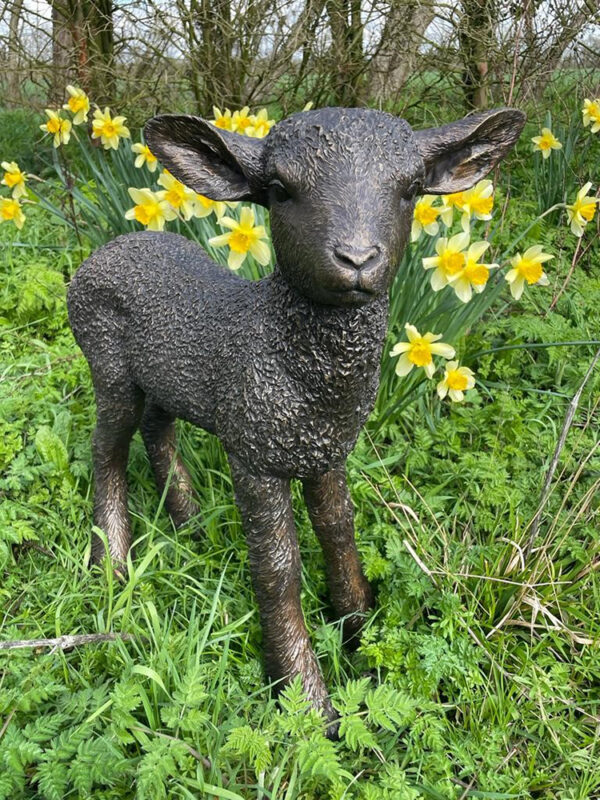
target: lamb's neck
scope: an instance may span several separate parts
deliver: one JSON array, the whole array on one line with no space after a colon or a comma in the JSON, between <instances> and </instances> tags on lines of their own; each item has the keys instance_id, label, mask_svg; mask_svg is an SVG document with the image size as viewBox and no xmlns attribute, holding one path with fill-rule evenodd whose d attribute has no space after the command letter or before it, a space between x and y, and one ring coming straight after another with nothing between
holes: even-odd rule
<instances>
[{"instance_id":1,"label":"lamb's neck","mask_svg":"<svg viewBox=\"0 0 600 800\"><path fill-rule=\"evenodd\" d=\"M357 383L359 389L374 380L378 373L382 349L387 327L388 299L386 295L360 307L328 306L320 305L308 299L289 286L276 269L269 281L269 313L276 326L290 371L303 379L314 382L315 386L330 387L335 393L348 391L354 393L353 383Z\"/></svg>"}]
</instances>

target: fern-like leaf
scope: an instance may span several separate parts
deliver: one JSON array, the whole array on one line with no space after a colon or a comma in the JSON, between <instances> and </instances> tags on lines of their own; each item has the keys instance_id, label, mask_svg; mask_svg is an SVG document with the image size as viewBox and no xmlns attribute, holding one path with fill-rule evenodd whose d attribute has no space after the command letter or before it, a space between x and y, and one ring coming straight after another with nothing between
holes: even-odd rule
<instances>
[{"instance_id":1,"label":"fern-like leaf","mask_svg":"<svg viewBox=\"0 0 600 800\"><path fill-rule=\"evenodd\" d=\"M342 718L339 731L340 737L344 738L347 745L354 751L370 748L377 748L377 743L373 734L366 726L364 722L360 717L354 716L350 716Z\"/></svg>"},{"instance_id":2,"label":"fern-like leaf","mask_svg":"<svg viewBox=\"0 0 600 800\"><path fill-rule=\"evenodd\" d=\"M347 715L356 713L364 700L370 683L370 678L366 677L358 680L349 680L344 688L340 687L337 693L337 697L333 699L333 704L338 711L342 714Z\"/></svg>"}]
</instances>

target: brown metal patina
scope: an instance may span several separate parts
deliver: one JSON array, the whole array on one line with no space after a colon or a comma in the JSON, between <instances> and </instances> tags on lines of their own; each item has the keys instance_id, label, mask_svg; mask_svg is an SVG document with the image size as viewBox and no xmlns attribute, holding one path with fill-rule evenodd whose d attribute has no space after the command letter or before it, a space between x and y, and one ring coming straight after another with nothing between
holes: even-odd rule
<instances>
[{"instance_id":1,"label":"brown metal patina","mask_svg":"<svg viewBox=\"0 0 600 800\"><path fill-rule=\"evenodd\" d=\"M183 524L196 512L191 479L177 453L173 421L181 417L219 436L227 450L249 550L252 578L260 610L267 673L281 684L299 674L310 699L331 720L335 716L306 630L300 602L300 558L290 499L290 478L301 478L311 521L324 550L332 603L349 639L358 633L373 596L362 571L354 539L353 509L346 483L345 462L374 403L387 321L388 292L409 234L416 195L458 192L473 186L511 149L523 127L525 116L515 109L498 109L431 130L413 131L407 122L376 110L329 108L294 115L276 124L264 140L240 137L193 116L159 115L145 125L149 147L174 176L199 193L216 200L248 200L268 207L277 262L272 275L256 283L244 280L213 262L199 246L176 234L141 232L119 237L90 256L74 277L68 297L70 324L91 368L97 403L97 424L93 439L95 490L94 522L106 533L113 560L124 561L131 543L125 473L131 436L140 426L160 492L171 474L165 503L176 524ZM102 543L95 537L92 553L96 561L103 557Z\"/></svg>"}]
</instances>

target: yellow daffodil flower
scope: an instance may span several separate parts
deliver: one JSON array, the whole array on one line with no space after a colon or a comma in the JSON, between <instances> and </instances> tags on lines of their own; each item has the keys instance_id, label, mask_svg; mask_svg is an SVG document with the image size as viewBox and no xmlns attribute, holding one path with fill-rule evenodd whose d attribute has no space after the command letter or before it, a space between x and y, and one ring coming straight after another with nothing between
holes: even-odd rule
<instances>
[{"instance_id":1,"label":"yellow daffodil flower","mask_svg":"<svg viewBox=\"0 0 600 800\"><path fill-rule=\"evenodd\" d=\"M441 209L432 205L436 198L434 195L425 195L417 200L414 211L411 232L411 241L414 242L419 239L423 231L431 236L436 236L440 228L436 218L440 215Z\"/></svg>"},{"instance_id":2,"label":"yellow daffodil flower","mask_svg":"<svg viewBox=\"0 0 600 800\"><path fill-rule=\"evenodd\" d=\"M203 218L208 216L214 212L218 221L225 215L227 206L234 207L237 203L227 203L219 201L214 201L200 194L196 193L196 201L195 216L199 218Z\"/></svg>"},{"instance_id":3,"label":"yellow daffodil flower","mask_svg":"<svg viewBox=\"0 0 600 800\"><path fill-rule=\"evenodd\" d=\"M461 209L463 213L461 219L461 223L464 231L469 232L470 218L474 217L479 220L490 220L494 202L493 193L493 185L491 180L481 180L474 187L462 193Z\"/></svg>"},{"instance_id":4,"label":"yellow daffodil flower","mask_svg":"<svg viewBox=\"0 0 600 800\"><path fill-rule=\"evenodd\" d=\"M442 195L442 208L439 216L446 227L451 227L453 220L454 207L461 211L463 210L464 200L464 192L459 192L446 195Z\"/></svg>"},{"instance_id":5,"label":"yellow daffodil flower","mask_svg":"<svg viewBox=\"0 0 600 800\"><path fill-rule=\"evenodd\" d=\"M597 204L600 202L598 198L586 195L592 186L592 182L587 182L579 191L574 203L566 206L568 221L574 235L581 237L588 222L592 220L594 216Z\"/></svg>"},{"instance_id":6,"label":"yellow daffodil flower","mask_svg":"<svg viewBox=\"0 0 600 800\"><path fill-rule=\"evenodd\" d=\"M536 284L543 285L548 285L549 281L547 275L543 272L542 264L554 256L550 254L544 253L541 245L536 245L529 248L522 254L518 254L511 259L512 269L506 273L505 278L510 283L510 290L514 299L519 300L524 290L525 282L530 285Z\"/></svg>"},{"instance_id":7,"label":"yellow daffodil flower","mask_svg":"<svg viewBox=\"0 0 600 800\"><path fill-rule=\"evenodd\" d=\"M562 143L557 139L549 128L542 128L541 136L532 137L533 149L536 150L541 151L543 158L546 159L550 156L552 150L557 150L562 149Z\"/></svg>"},{"instance_id":8,"label":"yellow daffodil flower","mask_svg":"<svg viewBox=\"0 0 600 800\"><path fill-rule=\"evenodd\" d=\"M423 367L428 378L432 378L436 368L432 356L438 355L446 359L452 359L455 354L454 348L440 341L442 334L438 335L428 332L422 336L414 325L406 323L405 329L408 342L398 342L392 349L390 353L391 358L400 355L395 368L396 375L405 376L415 367Z\"/></svg>"},{"instance_id":9,"label":"yellow daffodil flower","mask_svg":"<svg viewBox=\"0 0 600 800\"><path fill-rule=\"evenodd\" d=\"M591 124L591 132L596 134L600 129L600 98L596 98L595 100L585 99L582 111L584 128Z\"/></svg>"},{"instance_id":10,"label":"yellow daffodil flower","mask_svg":"<svg viewBox=\"0 0 600 800\"><path fill-rule=\"evenodd\" d=\"M158 178L157 183L165 188L164 197L167 201L185 220L189 220L195 214L197 202L196 193L187 187L165 169Z\"/></svg>"},{"instance_id":11,"label":"yellow daffodil flower","mask_svg":"<svg viewBox=\"0 0 600 800\"><path fill-rule=\"evenodd\" d=\"M70 96L67 102L63 105L63 109L70 111L74 116L72 121L74 125L78 125L87 122L90 105L89 99L85 92L81 89L72 85L67 85L66 89Z\"/></svg>"},{"instance_id":12,"label":"yellow daffodil flower","mask_svg":"<svg viewBox=\"0 0 600 800\"><path fill-rule=\"evenodd\" d=\"M225 216L218 221L220 225L230 229L229 232L211 238L208 243L214 247L230 246L230 252L228 258L228 267L234 271L240 268L249 252L263 266L269 263L271 256L270 250L266 242L261 240L266 239L266 231L263 225L255 226L255 213L249 206L244 206L241 211L239 222L229 217Z\"/></svg>"},{"instance_id":13,"label":"yellow daffodil flower","mask_svg":"<svg viewBox=\"0 0 600 800\"><path fill-rule=\"evenodd\" d=\"M137 154L134 164L135 168L140 168L145 165L149 172L154 173L158 166L158 160L150 150L148 146L142 143L136 143L131 146L132 153Z\"/></svg>"},{"instance_id":14,"label":"yellow daffodil flower","mask_svg":"<svg viewBox=\"0 0 600 800\"><path fill-rule=\"evenodd\" d=\"M267 109L263 107L253 118L252 124L246 128L246 135L256 138L264 138L269 132L271 128L275 123L275 119L269 119Z\"/></svg>"},{"instance_id":15,"label":"yellow daffodil flower","mask_svg":"<svg viewBox=\"0 0 600 800\"><path fill-rule=\"evenodd\" d=\"M458 272L448 276L448 281L459 299L465 303L469 302L472 296L472 292L480 293L484 290L490 275L490 269L497 268L499 264L482 264L479 260L483 254L489 247L489 241L480 241L471 244L465 255L465 264Z\"/></svg>"},{"instance_id":16,"label":"yellow daffodil flower","mask_svg":"<svg viewBox=\"0 0 600 800\"><path fill-rule=\"evenodd\" d=\"M252 126L254 122L254 117L249 114L249 107L247 106L238 111L235 111L232 116L232 130L240 134L245 134L248 128Z\"/></svg>"},{"instance_id":17,"label":"yellow daffodil flower","mask_svg":"<svg viewBox=\"0 0 600 800\"><path fill-rule=\"evenodd\" d=\"M464 392L473 388L475 384L474 372L470 368L462 366L458 366L458 361L452 361L448 362L445 366L445 371L444 378L437 385L437 392L441 400L448 395L452 402L462 402L464 399Z\"/></svg>"},{"instance_id":18,"label":"yellow daffodil flower","mask_svg":"<svg viewBox=\"0 0 600 800\"><path fill-rule=\"evenodd\" d=\"M13 221L19 231L24 225L26 218L22 210L20 203L18 199L10 198L0 197L0 222L9 221Z\"/></svg>"},{"instance_id":19,"label":"yellow daffodil flower","mask_svg":"<svg viewBox=\"0 0 600 800\"><path fill-rule=\"evenodd\" d=\"M45 112L48 117L47 123L40 125L40 129L53 136L53 147L58 148L61 144L66 145L70 138L72 125L70 120L62 118L58 112L46 108Z\"/></svg>"},{"instance_id":20,"label":"yellow daffodil flower","mask_svg":"<svg viewBox=\"0 0 600 800\"><path fill-rule=\"evenodd\" d=\"M233 130L232 121L232 111L226 108L223 113L217 106L213 106L213 111L214 119L210 121L215 127L230 131Z\"/></svg>"},{"instance_id":21,"label":"yellow daffodil flower","mask_svg":"<svg viewBox=\"0 0 600 800\"><path fill-rule=\"evenodd\" d=\"M434 291L439 291L451 282L466 265L466 256L464 251L469 244L469 233L461 232L449 238L442 237L437 240L435 246L437 256L423 258L423 265L426 270L434 269L431 278L431 286Z\"/></svg>"},{"instance_id":22,"label":"yellow daffodil flower","mask_svg":"<svg viewBox=\"0 0 600 800\"><path fill-rule=\"evenodd\" d=\"M27 178L26 173L22 172L16 162L1 162L1 167L6 171L1 182L12 190L12 197L15 199L26 196L27 192L25 185Z\"/></svg>"},{"instance_id":23,"label":"yellow daffodil flower","mask_svg":"<svg viewBox=\"0 0 600 800\"><path fill-rule=\"evenodd\" d=\"M130 220L135 219L150 230L161 231L164 229L165 222L175 219L177 215L175 211L165 197L165 191L154 192L147 188L140 189L134 188L129 188L128 193L136 205L125 213L125 217Z\"/></svg>"},{"instance_id":24,"label":"yellow daffodil flower","mask_svg":"<svg viewBox=\"0 0 600 800\"><path fill-rule=\"evenodd\" d=\"M122 116L111 117L110 110L107 106L103 113L98 107L94 112L94 118L92 124L92 138L100 138L103 146L105 150L112 149L117 150L120 138L129 138L130 134L129 130L124 124L126 117Z\"/></svg>"}]
</instances>

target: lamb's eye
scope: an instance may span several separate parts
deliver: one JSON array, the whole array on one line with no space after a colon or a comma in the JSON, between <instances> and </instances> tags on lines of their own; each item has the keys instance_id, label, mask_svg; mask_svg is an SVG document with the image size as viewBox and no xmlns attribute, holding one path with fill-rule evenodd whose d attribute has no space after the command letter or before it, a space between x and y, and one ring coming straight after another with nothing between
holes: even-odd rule
<instances>
[{"instance_id":1,"label":"lamb's eye","mask_svg":"<svg viewBox=\"0 0 600 800\"><path fill-rule=\"evenodd\" d=\"M282 203L290 199L290 193L283 183L277 179L273 179L269 184L269 197L272 202Z\"/></svg>"}]
</instances>

